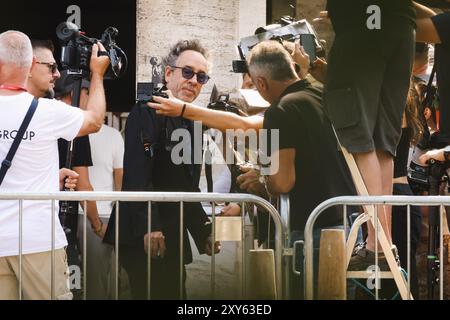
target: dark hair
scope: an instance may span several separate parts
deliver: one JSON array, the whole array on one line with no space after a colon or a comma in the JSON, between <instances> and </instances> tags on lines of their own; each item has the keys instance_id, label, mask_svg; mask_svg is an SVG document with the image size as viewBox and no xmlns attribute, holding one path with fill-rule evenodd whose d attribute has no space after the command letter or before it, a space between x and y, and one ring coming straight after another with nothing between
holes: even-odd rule
<instances>
[{"instance_id":1,"label":"dark hair","mask_svg":"<svg viewBox=\"0 0 450 320\"><path fill-rule=\"evenodd\" d=\"M55 48L52 41L50 40L31 39L31 44L34 52L37 49L47 49L54 53Z\"/></svg>"},{"instance_id":2,"label":"dark hair","mask_svg":"<svg viewBox=\"0 0 450 320\"><path fill-rule=\"evenodd\" d=\"M411 143L416 144L420 139L423 132L423 125L421 121L420 111L420 106L421 102L420 100L420 96L415 86L415 80L411 79L408 93L406 106L405 111L405 116L407 125L411 130Z\"/></svg>"},{"instance_id":3,"label":"dark hair","mask_svg":"<svg viewBox=\"0 0 450 320\"><path fill-rule=\"evenodd\" d=\"M195 39L189 40L181 40L176 43L170 50L168 55L164 57L162 61L164 70L168 66L174 66L179 56L185 51L190 50L198 52L204 56L207 61L209 58L209 53L207 49L203 47L199 40ZM163 73L163 80L165 83L165 73Z\"/></svg>"}]
</instances>

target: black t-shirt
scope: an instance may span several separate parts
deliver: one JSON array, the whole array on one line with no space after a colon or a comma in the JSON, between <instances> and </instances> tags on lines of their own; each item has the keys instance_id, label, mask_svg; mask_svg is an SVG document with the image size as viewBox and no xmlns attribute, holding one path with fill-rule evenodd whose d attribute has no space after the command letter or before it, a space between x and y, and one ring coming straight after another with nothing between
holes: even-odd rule
<instances>
[{"instance_id":1,"label":"black t-shirt","mask_svg":"<svg viewBox=\"0 0 450 320\"><path fill-rule=\"evenodd\" d=\"M290 193L291 215L291 230L303 230L308 217L314 208L322 202L333 197L345 195L355 195L356 193L349 171L342 154L338 149L337 142L329 119L325 116L322 106L322 90L313 87L306 79L295 83L288 87L279 100L273 103L265 113L264 124L264 129L279 129L279 149L295 148L296 152L295 161L295 171L296 177L295 184ZM321 215L315 226L330 226L342 224L342 206L329 209Z\"/></svg>"},{"instance_id":2,"label":"black t-shirt","mask_svg":"<svg viewBox=\"0 0 450 320\"><path fill-rule=\"evenodd\" d=\"M93 166L92 162L90 146L89 137L87 136L81 136L83 137L78 137L74 139L74 143L72 157L72 167L79 167L81 166L86 167ZM66 162L66 158L68 147L68 141L62 139L58 139L59 161L59 167L61 168L65 167Z\"/></svg>"},{"instance_id":3,"label":"black t-shirt","mask_svg":"<svg viewBox=\"0 0 450 320\"><path fill-rule=\"evenodd\" d=\"M446 12L432 17L433 22L441 40L441 44L437 44L435 48L435 57L437 80L440 102L440 131L442 135L450 140L450 12Z\"/></svg>"},{"instance_id":4,"label":"black t-shirt","mask_svg":"<svg viewBox=\"0 0 450 320\"><path fill-rule=\"evenodd\" d=\"M367 21L373 12L367 13L369 6L374 5L380 6L381 14L381 31L389 27L389 32L393 32L404 26L410 27L415 25L415 19L416 15L412 0L327 0L327 9L333 25L336 34L343 32L366 32L370 30L367 27Z\"/></svg>"}]
</instances>

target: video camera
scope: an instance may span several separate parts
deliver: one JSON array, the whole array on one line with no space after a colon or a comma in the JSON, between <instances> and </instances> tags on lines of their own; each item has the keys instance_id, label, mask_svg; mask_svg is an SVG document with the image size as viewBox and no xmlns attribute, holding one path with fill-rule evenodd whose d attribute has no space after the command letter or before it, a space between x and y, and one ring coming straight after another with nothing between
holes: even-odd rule
<instances>
[{"instance_id":1,"label":"video camera","mask_svg":"<svg viewBox=\"0 0 450 320\"><path fill-rule=\"evenodd\" d=\"M158 96L166 98L168 98L168 95L162 91L168 90L163 86L161 87L155 87L153 83L151 82L139 82L137 85L137 93L136 102L139 103L143 104L154 101L153 100L153 96Z\"/></svg>"},{"instance_id":2,"label":"video camera","mask_svg":"<svg viewBox=\"0 0 450 320\"><path fill-rule=\"evenodd\" d=\"M318 56L322 56L321 52L324 52L324 48L311 24L305 20L297 21L293 18L287 16L281 18L277 23L256 29L255 35L242 38L238 46L238 50L241 60L234 60L232 63L233 72L238 73L248 73L246 58L251 49L259 43L267 40L286 41L295 41L296 39L300 39L307 53L312 57ZM303 39L305 39L308 43L303 43ZM303 37L308 34L310 36Z\"/></svg>"},{"instance_id":3,"label":"video camera","mask_svg":"<svg viewBox=\"0 0 450 320\"><path fill-rule=\"evenodd\" d=\"M90 38L84 35L75 24L68 22L61 22L56 29L56 33L62 45L61 60L62 69L68 70L72 73L81 75L86 79L90 73L90 60L93 44L101 42L107 51L103 54L108 56L111 63L105 75L105 79L113 79L122 77L126 71L128 64L128 60L126 55L122 49L116 43L116 39L119 33L115 27L109 27L105 30L100 39Z\"/></svg>"}]
</instances>

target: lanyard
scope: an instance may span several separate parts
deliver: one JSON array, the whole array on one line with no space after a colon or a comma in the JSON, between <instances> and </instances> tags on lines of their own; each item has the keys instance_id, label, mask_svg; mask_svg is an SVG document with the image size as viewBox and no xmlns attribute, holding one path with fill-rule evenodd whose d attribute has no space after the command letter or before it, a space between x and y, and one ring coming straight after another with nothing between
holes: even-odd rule
<instances>
[{"instance_id":1,"label":"lanyard","mask_svg":"<svg viewBox=\"0 0 450 320\"><path fill-rule=\"evenodd\" d=\"M10 90L17 91L22 91L26 92L28 90L24 88L24 87L12 85L0 85L0 89Z\"/></svg>"}]
</instances>

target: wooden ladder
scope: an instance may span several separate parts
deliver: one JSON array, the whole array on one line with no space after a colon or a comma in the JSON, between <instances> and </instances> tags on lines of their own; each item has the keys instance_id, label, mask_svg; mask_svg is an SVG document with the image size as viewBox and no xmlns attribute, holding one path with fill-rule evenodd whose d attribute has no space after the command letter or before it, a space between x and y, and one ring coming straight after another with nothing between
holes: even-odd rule
<instances>
[{"instance_id":1,"label":"wooden ladder","mask_svg":"<svg viewBox=\"0 0 450 320\"><path fill-rule=\"evenodd\" d=\"M381 252L383 252L387 260L390 271L381 271L377 273L380 279L394 279L402 300L410 299L414 299L410 293L408 297L408 288L406 279L397 263L385 233L379 219L375 219L375 206L363 205L364 211L355 221L352 226L346 244L346 269L348 267L357 238L359 227L366 222L370 222L374 228L378 233L377 238L381 246ZM345 148L340 146L352 176L358 194L364 196L369 196L368 192L354 158ZM347 271L347 278L351 278L366 279L373 276L364 270L361 271Z\"/></svg>"}]
</instances>

